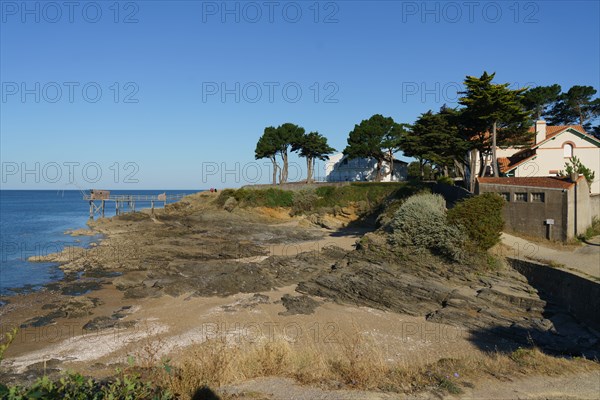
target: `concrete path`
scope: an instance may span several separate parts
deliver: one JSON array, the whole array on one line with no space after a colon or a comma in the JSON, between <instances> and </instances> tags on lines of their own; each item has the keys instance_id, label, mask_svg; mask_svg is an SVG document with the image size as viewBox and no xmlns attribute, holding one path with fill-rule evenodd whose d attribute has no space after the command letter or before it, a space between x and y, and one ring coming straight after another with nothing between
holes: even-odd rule
<instances>
[{"instance_id":1,"label":"concrete path","mask_svg":"<svg viewBox=\"0 0 600 400\"><path fill-rule=\"evenodd\" d=\"M536 243L506 233L502 233L502 242L510 248L505 256L533 260L543 262L553 262L557 268L563 269L589 279L600 280L600 237L596 237L590 240L588 244L583 245L570 250L555 249Z\"/></svg>"}]
</instances>

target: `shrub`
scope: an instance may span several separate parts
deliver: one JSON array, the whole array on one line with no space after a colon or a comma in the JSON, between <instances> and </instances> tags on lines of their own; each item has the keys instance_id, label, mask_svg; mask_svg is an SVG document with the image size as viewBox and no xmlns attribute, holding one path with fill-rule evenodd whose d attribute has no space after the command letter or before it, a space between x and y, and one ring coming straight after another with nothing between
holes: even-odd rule
<instances>
[{"instance_id":1,"label":"shrub","mask_svg":"<svg viewBox=\"0 0 600 400\"><path fill-rule=\"evenodd\" d=\"M229 212L232 212L238 204L238 201L232 196L233 197L228 197L223 206L223 209Z\"/></svg>"},{"instance_id":2,"label":"shrub","mask_svg":"<svg viewBox=\"0 0 600 400\"><path fill-rule=\"evenodd\" d=\"M113 381L99 381L74 373L68 373L57 380L52 380L45 376L38 379L29 387L0 385L0 398L13 400L38 399L49 399L53 400L74 399L80 400L95 399L150 399L163 400L176 398L166 390L141 381L138 375L129 376L124 374Z\"/></svg>"},{"instance_id":3,"label":"shrub","mask_svg":"<svg viewBox=\"0 0 600 400\"><path fill-rule=\"evenodd\" d=\"M576 173L584 176L591 190L591 186L595 178L595 172L581 163L581 161L574 155L569 161L565 163L565 171L559 171L559 176L565 176L570 177L571 174Z\"/></svg>"},{"instance_id":4,"label":"shrub","mask_svg":"<svg viewBox=\"0 0 600 400\"><path fill-rule=\"evenodd\" d=\"M394 215L390 223L392 243L399 245L407 245L429 250L433 253L443 256L452 261L462 261L464 257L464 242L462 232L455 226L448 224L446 214L445 201L441 195L424 193L409 197L399 208Z\"/></svg>"},{"instance_id":5,"label":"shrub","mask_svg":"<svg viewBox=\"0 0 600 400\"><path fill-rule=\"evenodd\" d=\"M451 177L442 175L437 178L437 183L442 184L444 184L454 186L455 184L455 182Z\"/></svg>"},{"instance_id":6,"label":"shrub","mask_svg":"<svg viewBox=\"0 0 600 400\"><path fill-rule=\"evenodd\" d=\"M314 190L307 189L295 192L293 196L292 215L297 215L312 211L315 207L318 201L318 197Z\"/></svg>"},{"instance_id":7,"label":"shrub","mask_svg":"<svg viewBox=\"0 0 600 400\"><path fill-rule=\"evenodd\" d=\"M479 249L486 250L490 248L499 242L504 223L502 212L504 201L497 193L485 193L484 194L469 198L458 202L455 207L448 211L448 222L459 227Z\"/></svg>"}]
</instances>

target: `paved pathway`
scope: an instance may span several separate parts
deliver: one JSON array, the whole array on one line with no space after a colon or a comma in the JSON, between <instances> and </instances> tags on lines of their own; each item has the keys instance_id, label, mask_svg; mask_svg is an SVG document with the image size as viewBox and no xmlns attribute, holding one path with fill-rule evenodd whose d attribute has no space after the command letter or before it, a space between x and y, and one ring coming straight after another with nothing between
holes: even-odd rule
<instances>
[{"instance_id":1,"label":"paved pathway","mask_svg":"<svg viewBox=\"0 0 600 400\"><path fill-rule=\"evenodd\" d=\"M511 248L506 256L519 258L528 259L544 262L552 261L557 264L563 264L565 270L587 278L595 278L595 280L600 280L600 237L596 237L590 240L590 244L585 244L581 246L566 250L553 249L503 232L502 237L502 242L506 245Z\"/></svg>"}]
</instances>

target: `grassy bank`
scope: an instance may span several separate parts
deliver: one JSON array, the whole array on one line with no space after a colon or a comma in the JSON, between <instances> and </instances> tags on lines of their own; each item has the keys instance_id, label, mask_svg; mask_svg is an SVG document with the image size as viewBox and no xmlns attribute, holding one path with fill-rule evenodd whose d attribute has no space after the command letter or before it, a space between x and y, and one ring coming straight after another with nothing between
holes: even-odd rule
<instances>
[{"instance_id":1,"label":"grassy bank","mask_svg":"<svg viewBox=\"0 0 600 400\"><path fill-rule=\"evenodd\" d=\"M362 183L357 182L344 186L323 186L297 191L293 191L270 187L263 189L227 189L221 192L216 201L217 205L224 206L228 200L233 198L239 207L278 207L291 208L297 213L312 211L326 208L341 207L346 207L350 205L359 205L362 210L370 210L382 204L386 199L406 197L422 188L418 184L404 183L376 183L372 182Z\"/></svg>"}]
</instances>

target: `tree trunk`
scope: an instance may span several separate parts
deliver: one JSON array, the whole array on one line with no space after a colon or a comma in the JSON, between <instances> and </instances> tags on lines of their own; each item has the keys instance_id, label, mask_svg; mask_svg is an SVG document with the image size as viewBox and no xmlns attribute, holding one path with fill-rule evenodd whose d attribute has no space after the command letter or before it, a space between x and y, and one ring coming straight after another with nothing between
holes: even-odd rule
<instances>
[{"instance_id":1,"label":"tree trunk","mask_svg":"<svg viewBox=\"0 0 600 400\"><path fill-rule=\"evenodd\" d=\"M419 163L420 174L421 180L422 182L424 179L424 164L423 159L418 159Z\"/></svg>"},{"instance_id":2,"label":"tree trunk","mask_svg":"<svg viewBox=\"0 0 600 400\"><path fill-rule=\"evenodd\" d=\"M473 149L472 151L471 149L470 160L470 168L469 191L474 194L476 179L477 175L475 171L476 169L476 163L477 157L476 153L479 152L475 149Z\"/></svg>"},{"instance_id":3,"label":"tree trunk","mask_svg":"<svg viewBox=\"0 0 600 400\"><path fill-rule=\"evenodd\" d=\"M479 153L479 163L480 163L478 175L480 177L484 176L485 174L486 160L482 152L480 150Z\"/></svg>"},{"instance_id":4,"label":"tree trunk","mask_svg":"<svg viewBox=\"0 0 600 400\"><path fill-rule=\"evenodd\" d=\"M313 162L312 161L312 157L306 157L307 165L307 178L306 182L309 183L311 183L312 179L312 166Z\"/></svg>"},{"instance_id":5,"label":"tree trunk","mask_svg":"<svg viewBox=\"0 0 600 400\"><path fill-rule=\"evenodd\" d=\"M390 180L391 182L394 181L394 162L393 153L390 149L389 154L389 158L390 168L389 166L390 172Z\"/></svg>"},{"instance_id":6,"label":"tree trunk","mask_svg":"<svg viewBox=\"0 0 600 400\"><path fill-rule=\"evenodd\" d=\"M273 169L272 184L275 185L277 184L277 175L278 167L277 163L276 158L275 156L270 157L270 158L273 164Z\"/></svg>"},{"instance_id":7,"label":"tree trunk","mask_svg":"<svg viewBox=\"0 0 600 400\"><path fill-rule=\"evenodd\" d=\"M280 179L280 184L285 183L287 183L288 173L288 156L287 151L283 152L282 153L283 167L281 172Z\"/></svg>"},{"instance_id":8,"label":"tree trunk","mask_svg":"<svg viewBox=\"0 0 600 400\"><path fill-rule=\"evenodd\" d=\"M377 182L381 182L382 178L381 174L382 170L382 159L377 159L377 167L376 180Z\"/></svg>"},{"instance_id":9,"label":"tree trunk","mask_svg":"<svg viewBox=\"0 0 600 400\"><path fill-rule=\"evenodd\" d=\"M499 177L498 166L497 155L496 155L497 133L497 123L498 122L494 121L492 131L492 167L493 169L494 177Z\"/></svg>"}]
</instances>

